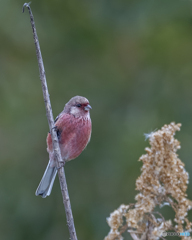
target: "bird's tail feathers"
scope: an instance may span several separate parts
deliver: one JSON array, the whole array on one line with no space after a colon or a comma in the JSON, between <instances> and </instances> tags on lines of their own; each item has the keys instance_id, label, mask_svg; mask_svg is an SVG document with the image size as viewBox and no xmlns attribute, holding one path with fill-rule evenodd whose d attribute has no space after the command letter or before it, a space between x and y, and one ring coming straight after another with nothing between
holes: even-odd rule
<instances>
[{"instance_id":1,"label":"bird's tail feathers","mask_svg":"<svg viewBox=\"0 0 192 240\"><path fill-rule=\"evenodd\" d=\"M53 185L57 172L57 168L55 167L51 167L51 163L49 160L49 162L43 176L39 185L35 193L36 196L40 195L41 196L44 198L50 195L52 190Z\"/></svg>"}]
</instances>

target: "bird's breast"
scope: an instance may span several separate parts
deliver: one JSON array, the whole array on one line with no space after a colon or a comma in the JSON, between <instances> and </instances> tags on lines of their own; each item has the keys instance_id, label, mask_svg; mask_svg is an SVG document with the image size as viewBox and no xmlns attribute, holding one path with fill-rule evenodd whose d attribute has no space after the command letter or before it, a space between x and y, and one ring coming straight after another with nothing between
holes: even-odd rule
<instances>
[{"instance_id":1,"label":"bird's breast","mask_svg":"<svg viewBox=\"0 0 192 240\"><path fill-rule=\"evenodd\" d=\"M58 140L59 138L59 142L62 158L66 161L68 161L73 159L80 155L80 153L84 150L90 139L91 135L91 131L92 127L91 120L90 118L76 118L72 116L68 118L64 117L63 121L61 116L61 120L56 123L57 129L58 129L60 134ZM49 134L48 133L47 142L48 148L48 152L53 152L51 135Z\"/></svg>"}]
</instances>

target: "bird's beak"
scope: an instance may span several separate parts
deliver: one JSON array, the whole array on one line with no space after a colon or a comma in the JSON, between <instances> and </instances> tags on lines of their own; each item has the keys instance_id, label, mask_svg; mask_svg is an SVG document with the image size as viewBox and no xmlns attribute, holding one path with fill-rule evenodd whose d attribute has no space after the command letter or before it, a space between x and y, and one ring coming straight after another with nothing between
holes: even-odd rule
<instances>
[{"instance_id":1,"label":"bird's beak","mask_svg":"<svg viewBox=\"0 0 192 240\"><path fill-rule=\"evenodd\" d=\"M93 108L88 104L88 105L84 107L85 112L86 111L88 111Z\"/></svg>"}]
</instances>

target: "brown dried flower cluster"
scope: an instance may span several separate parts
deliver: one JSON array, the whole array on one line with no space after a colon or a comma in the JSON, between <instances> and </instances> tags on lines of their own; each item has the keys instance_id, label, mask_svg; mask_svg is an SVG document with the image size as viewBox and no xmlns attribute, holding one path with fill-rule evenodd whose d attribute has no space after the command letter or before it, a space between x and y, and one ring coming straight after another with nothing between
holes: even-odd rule
<instances>
[{"instance_id":1,"label":"brown dried flower cluster","mask_svg":"<svg viewBox=\"0 0 192 240\"><path fill-rule=\"evenodd\" d=\"M139 160L143 162L143 165L141 169L142 173L136 182L136 189L140 192L135 196L136 203L128 206L122 205L110 215L107 221L111 229L109 233L105 238L105 240L116 240L114 239L123 240L122 233L127 230L131 235L134 240L146 240L144 239L153 240L163 238L161 233L171 230L177 232L191 231L191 226L192 224L187 218L188 211L192 208L192 202L186 198L187 196L186 192L189 177L184 167L184 163L179 159L176 153L179 148L180 150L180 144L178 140L174 139L175 132L180 130L181 124L170 123L172 124L162 126L161 130L146 135L152 148L145 148L147 154L141 156ZM175 211L174 223L170 220L165 221L164 217L158 212L154 212L154 208L157 206L163 207L161 206L168 205ZM192 238L183 236L182 239L192 240Z\"/></svg>"}]
</instances>

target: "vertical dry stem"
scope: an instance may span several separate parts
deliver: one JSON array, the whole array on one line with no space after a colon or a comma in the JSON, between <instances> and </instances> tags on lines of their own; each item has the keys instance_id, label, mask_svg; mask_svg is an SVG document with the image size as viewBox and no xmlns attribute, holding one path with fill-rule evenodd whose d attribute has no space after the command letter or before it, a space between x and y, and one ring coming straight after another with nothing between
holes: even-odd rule
<instances>
[{"instance_id":1,"label":"vertical dry stem","mask_svg":"<svg viewBox=\"0 0 192 240\"><path fill-rule=\"evenodd\" d=\"M60 151L57 135L54 126L54 120L52 112L51 104L47 85L45 71L42 57L40 47L36 30L35 25L34 18L31 9L29 5L31 3L25 3L23 6L23 11L24 13L24 8L27 7L29 12L31 25L32 26L33 34L36 50L36 52L38 63L42 88L46 111L49 127L53 143L53 146L55 158L57 163L58 173L60 184L66 215L67 222L69 230L71 240L77 240L76 232L75 228L74 223L71 206L69 196L66 179L64 169L62 166L62 162L63 162Z\"/></svg>"}]
</instances>

